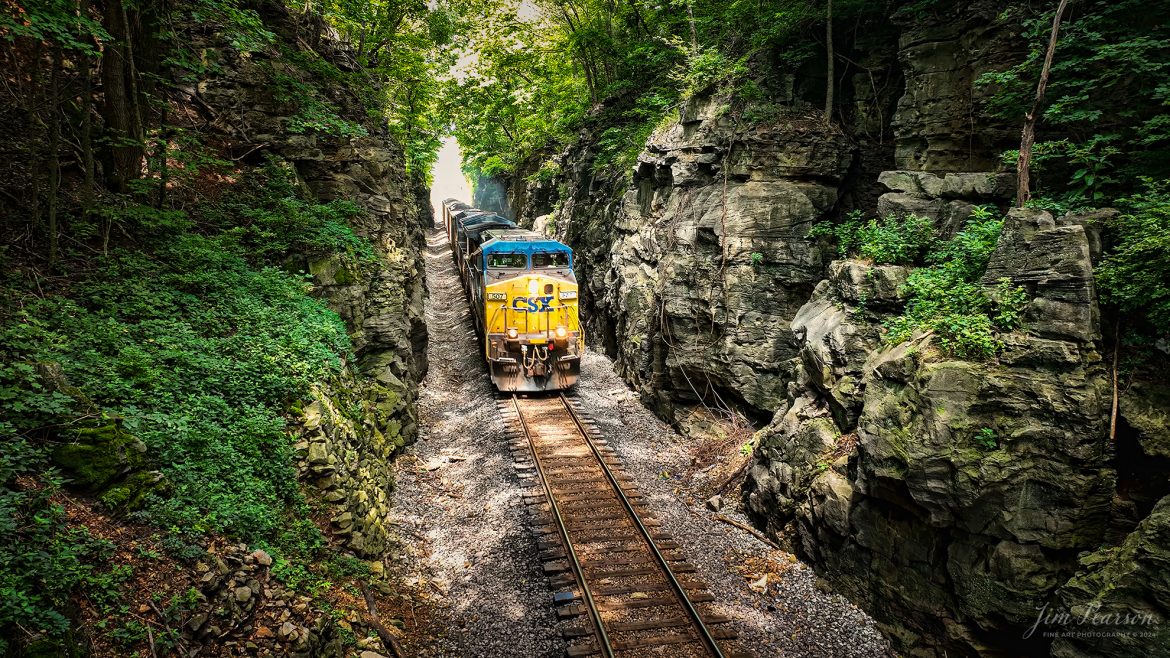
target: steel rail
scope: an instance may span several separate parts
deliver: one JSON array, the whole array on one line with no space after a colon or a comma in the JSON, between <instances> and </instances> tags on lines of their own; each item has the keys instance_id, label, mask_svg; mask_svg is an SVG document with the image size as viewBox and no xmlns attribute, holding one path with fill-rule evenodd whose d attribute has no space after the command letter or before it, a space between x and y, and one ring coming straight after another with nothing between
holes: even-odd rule
<instances>
[{"instance_id":1,"label":"steel rail","mask_svg":"<svg viewBox=\"0 0 1170 658\"><path fill-rule=\"evenodd\" d=\"M710 653L717 658L725 658L715 639L687 594L663 555L654 542L648 529L641 520L600 451L594 443L580 418L563 393L558 397L600 465L622 504L650 548L685 610L699 632L700 639Z\"/></svg>"},{"instance_id":2,"label":"steel rail","mask_svg":"<svg viewBox=\"0 0 1170 658\"><path fill-rule=\"evenodd\" d=\"M600 652L606 658L615 658L615 654L601 618L600 612L594 600L579 560L568 533L568 528L562 516L551 486L546 477L538 451L518 402L518 396L512 395L512 402L523 432L528 442L557 526L565 546L568 560L582 591L582 596L597 632Z\"/></svg>"}]
</instances>

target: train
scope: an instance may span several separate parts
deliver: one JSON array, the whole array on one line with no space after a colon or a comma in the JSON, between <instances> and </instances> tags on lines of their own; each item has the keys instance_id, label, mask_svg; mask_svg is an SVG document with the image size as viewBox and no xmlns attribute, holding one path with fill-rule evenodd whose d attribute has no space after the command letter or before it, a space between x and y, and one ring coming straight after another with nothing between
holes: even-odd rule
<instances>
[{"instance_id":1,"label":"train","mask_svg":"<svg viewBox=\"0 0 1170 658\"><path fill-rule=\"evenodd\" d=\"M579 379L581 360L585 347L578 308L579 291L573 267L575 255L567 245L526 229L495 213L474 208L456 199L445 199L442 204L443 221L462 286L472 308L475 325L493 385L501 392L524 393L564 391L573 387Z\"/></svg>"}]
</instances>

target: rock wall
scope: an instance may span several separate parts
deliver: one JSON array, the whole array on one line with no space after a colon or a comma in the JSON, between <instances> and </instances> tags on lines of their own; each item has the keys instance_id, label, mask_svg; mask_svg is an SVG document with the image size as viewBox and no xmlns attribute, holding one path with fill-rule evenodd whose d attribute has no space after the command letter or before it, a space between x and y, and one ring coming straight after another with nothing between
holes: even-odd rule
<instances>
[{"instance_id":1,"label":"rock wall","mask_svg":"<svg viewBox=\"0 0 1170 658\"><path fill-rule=\"evenodd\" d=\"M388 526L393 478L392 457L414 437L414 428L403 426L403 421L413 422L413 409L407 409L407 401L396 392L403 389L389 387L376 380L359 379L344 371L331 385L315 387L311 401L302 409L301 438L295 445L300 478L316 489L331 511L330 522L333 535L357 555L370 558L380 558L388 550Z\"/></svg>"},{"instance_id":2,"label":"rock wall","mask_svg":"<svg viewBox=\"0 0 1170 658\"><path fill-rule=\"evenodd\" d=\"M792 401L762 433L746 490L746 506L776 534L791 522L801 552L841 591L885 621L894 640L927 656L935 651L971 655L983 652L1045 653L1047 639L1022 639L1040 608L1076 570L1076 553L1097 547L1105 536L1115 478L1108 441L1109 385L1099 347L1089 242L1083 227L1070 217L1058 223L1047 212L1011 212L984 282L990 290L1002 274L1030 292L1023 331L1009 336L997 362L975 363L945 358L928 335L900 345L880 344L880 322L898 309L897 284L905 270L840 260L792 325L802 336L798 382Z\"/></svg>"},{"instance_id":3,"label":"rock wall","mask_svg":"<svg viewBox=\"0 0 1170 658\"><path fill-rule=\"evenodd\" d=\"M970 3L939 2L895 11L891 20L901 28L897 54L905 77L905 92L898 101L892 124L895 136L895 168L939 172L964 172L993 170L998 166L1000 152L1019 145L1019 125L991 116L982 102L996 90L994 86L978 84L978 79L985 73L1005 70L1023 59L1028 44L1020 36L1019 18L1022 7L1002 0L980 0Z\"/></svg>"},{"instance_id":4,"label":"rock wall","mask_svg":"<svg viewBox=\"0 0 1170 658\"><path fill-rule=\"evenodd\" d=\"M712 98L690 99L675 122L652 135L632 172L596 172L595 128L561 154L526 164L502 196L523 224L543 226L575 247L589 333L646 403L667 419L681 418L687 405L730 406L762 421L743 499L749 512L768 532L791 543L832 585L879 619L899 650L910 656L985 655L1130 656L1157 644L1120 624L1112 635L1055 638L1056 621L1029 633L1042 610L1140 612L1161 639L1170 607L1164 511L1170 490L1169 389L1151 367L1121 391L1116 441L1110 442L1111 364L1094 293L1093 266L1101 252L1103 212L1061 217L1038 211L1011 212L983 283L989 290L1004 276L1029 293L1022 330L1005 337L1005 349L994 362L974 363L944 357L930 334L900 345L884 344L882 322L901 313L908 268L837 259L805 236L813 223L859 209L868 214L913 214L931 218L944 238L956 233L978 205L1010 206L1015 177L998 170L999 153L1018 144L1018 126L989 116L982 100L992 90L976 82L984 72L1007 69L1024 55L1013 3L988 1L969 4L922 3L897 11L886 26L869 30L849 59L863 65L844 74L839 128L827 128L801 100L808 81L786 79L764 119L742 125ZM532 176L550 158L560 173L548 181Z\"/></svg>"},{"instance_id":5,"label":"rock wall","mask_svg":"<svg viewBox=\"0 0 1170 658\"><path fill-rule=\"evenodd\" d=\"M365 617L351 612L340 618L336 611L320 611L313 599L282 583L273 573L274 558L263 550L250 550L245 544L231 544L213 548L195 564L195 589L198 593L181 629L187 653L204 653L217 656L244 655L288 656L292 658L330 657L361 654L366 658L393 654L392 649L384 646ZM380 577L384 566L381 561L369 562L374 589L380 593L388 589Z\"/></svg>"},{"instance_id":6,"label":"rock wall","mask_svg":"<svg viewBox=\"0 0 1170 658\"><path fill-rule=\"evenodd\" d=\"M815 118L794 116L739 132L716 100L687 103L678 122L650 139L617 210L604 294L596 299L595 311L615 319L618 371L666 416L675 403L716 402L719 397L760 410L774 409L784 400L794 342L792 334L784 330L822 275L826 259L820 248L803 238L813 224L829 215L839 198L837 189L851 162L851 145L842 133L825 129Z\"/></svg>"}]
</instances>

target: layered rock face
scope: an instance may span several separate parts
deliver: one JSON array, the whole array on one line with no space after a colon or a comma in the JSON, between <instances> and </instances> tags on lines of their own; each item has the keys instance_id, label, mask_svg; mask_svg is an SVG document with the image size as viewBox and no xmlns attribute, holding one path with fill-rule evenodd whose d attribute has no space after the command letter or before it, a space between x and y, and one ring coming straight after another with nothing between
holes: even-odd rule
<instances>
[{"instance_id":1,"label":"layered rock face","mask_svg":"<svg viewBox=\"0 0 1170 658\"><path fill-rule=\"evenodd\" d=\"M856 208L868 215L911 214L930 218L944 239L958 232L977 206L1009 207L1015 176L997 170L999 153L1018 144L1018 125L988 116L979 77L1020 61L1023 43L1003 1L967 5L937 4L890 18L898 34L896 51L854 52L852 59L868 66L844 94L853 110L883 106L869 75L891 60L901 69L884 80L905 82L892 113L843 111L843 133L798 116L799 97L782 97L782 118L739 128L712 99L691 99L675 122L653 135L629 176L596 174L590 135L552 159L562 173L552 181L514 183L499 199L525 224L545 227L574 246L591 336L613 356L623 377L666 419L679 418L685 405L737 406L762 422L743 499L750 514L771 533L789 539L832 585L878 618L902 653L917 656L993 655L1130 656L1164 643L1170 604L1167 516L1170 393L1155 367L1133 375L1132 384L1120 390L1116 437L1111 442L1111 335L1104 340L1092 281L1107 212L1058 217L1039 211L1011 212L982 284L991 292L1003 277L1029 294L1021 330L1003 337L1005 348L994 361L975 363L946 357L930 334L897 346L884 343L882 322L901 314L909 268L838 259L805 237L812 224ZM1153 635L1134 635L1132 626L1113 624L1104 633L1056 638L1055 632L1103 630L1038 619L1043 611L1062 611L1080 620L1095 612L1138 612Z\"/></svg>"},{"instance_id":2,"label":"layered rock face","mask_svg":"<svg viewBox=\"0 0 1170 658\"><path fill-rule=\"evenodd\" d=\"M1097 547L1105 534L1114 484L1108 440L1109 385L1098 344L1089 243L1083 227L1071 219L1058 223L1047 212L1012 212L984 282L990 289L1002 274L1030 292L1025 330L1009 336L997 363L975 363L945 358L928 334L901 345L882 345L879 323L898 308L897 282L905 276L903 268L877 267L854 261L833 262L830 275L792 325L802 335L797 395L761 434L745 497L749 508L775 533L791 522L801 550L838 588L889 624L889 633L913 654L1003 652L1044 653L1046 638L1023 639L1041 607L1076 570L1076 553Z\"/></svg>"},{"instance_id":3,"label":"layered rock face","mask_svg":"<svg viewBox=\"0 0 1170 658\"><path fill-rule=\"evenodd\" d=\"M292 130L290 123L301 99L273 92L279 79L303 79L307 75L276 52L260 52L244 58L210 34L200 45L206 59L220 64L187 91L209 110L209 124L257 161L269 154L288 164L309 191L322 201L341 199L356 203L364 212L350 223L355 233L372 241L378 257L371 263L343 253L306 257L288 265L311 272L316 290L348 325L356 358L333 382L322 382L304 408L302 440L298 445L302 477L332 505L334 530L358 555L380 556L386 549L385 523L393 481L388 459L417 435L417 418L414 404L418 382L426 370L426 328L423 317L425 228L432 222L427 189L407 176L402 152L378 126L369 121L359 101L342 87L328 86L324 91L343 117L364 126L369 136L342 137ZM317 30L315 51L342 70L355 67L346 45L332 38L324 24L299 25L282 5L268 3L262 10L267 26L290 44Z\"/></svg>"},{"instance_id":4,"label":"layered rock face","mask_svg":"<svg viewBox=\"0 0 1170 658\"><path fill-rule=\"evenodd\" d=\"M813 223L830 212L838 198L835 184L843 178L850 161L850 147L843 135L823 130L814 120L793 119L788 126L759 126L740 134L720 115L718 102L689 103L678 123L652 138L619 205L604 292L596 301L597 310L616 321L618 369L625 377L666 414L678 400L691 403L725 395L759 410L775 409L784 399L794 341L786 327L821 276L825 259L819 248L803 238Z\"/></svg>"},{"instance_id":5,"label":"layered rock face","mask_svg":"<svg viewBox=\"0 0 1170 658\"><path fill-rule=\"evenodd\" d=\"M898 102L892 123L896 139L895 164L897 169L942 172L969 172L996 169L1000 152L1019 143L1019 126L990 116L981 102L994 92L994 87L979 84L978 79L985 73L1005 70L1020 61L1025 53L1026 43L1020 36L1018 23L1013 17L1019 8L1000 0L982 0L972 3L932 3L929 7L896 11L891 20L901 28L898 55L905 79L905 92Z\"/></svg>"}]
</instances>

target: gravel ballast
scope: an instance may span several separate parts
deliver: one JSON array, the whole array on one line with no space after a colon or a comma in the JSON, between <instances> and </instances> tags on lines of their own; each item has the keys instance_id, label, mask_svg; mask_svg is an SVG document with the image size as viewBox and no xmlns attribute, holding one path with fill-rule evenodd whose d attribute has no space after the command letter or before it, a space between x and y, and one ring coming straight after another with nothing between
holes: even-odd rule
<instances>
[{"instance_id":1,"label":"gravel ballast","mask_svg":"<svg viewBox=\"0 0 1170 658\"><path fill-rule=\"evenodd\" d=\"M398 459L394 515L403 546L409 548L402 570L430 585L450 619L450 632L425 644L422 655L461 656L563 656L566 648L551 601L552 593L543 576L530 515L522 501L522 487L514 469L467 306L442 231L428 235L428 278L429 371L420 396L420 440ZM691 466L693 440L681 437L642 406L616 374L604 354L587 353L576 394L587 417L594 420L642 491L654 514L681 547L718 601L716 611L733 618L744 647L760 657L873 657L890 655L888 645L869 616L840 596L825 591L810 568L738 528L718 521L687 489L678 475ZM729 498L720 514L746 523Z\"/></svg>"},{"instance_id":2,"label":"gravel ballast","mask_svg":"<svg viewBox=\"0 0 1170 658\"><path fill-rule=\"evenodd\" d=\"M565 650L551 602L551 593L542 572L536 542L496 407L494 391L488 379L469 313L442 230L428 235L427 276L429 295L427 306L429 370L420 390L420 440L398 459L393 520L402 527L402 544L411 548L417 562L409 566L418 578L429 578L449 613L452 627L446 638L436 639L433 656L509 656L562 657Z\"/></svg>"}]
</instances>

